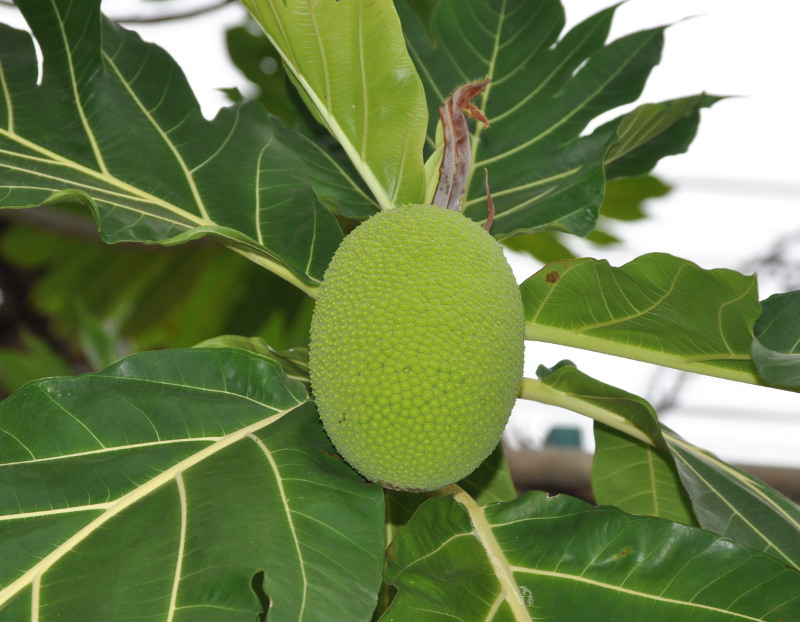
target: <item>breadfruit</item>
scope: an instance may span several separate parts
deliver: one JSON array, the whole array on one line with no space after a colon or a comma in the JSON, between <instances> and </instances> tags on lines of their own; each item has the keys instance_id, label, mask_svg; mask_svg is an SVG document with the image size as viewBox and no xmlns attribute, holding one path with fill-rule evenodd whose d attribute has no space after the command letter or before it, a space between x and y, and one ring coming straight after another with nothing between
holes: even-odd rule
<instances>
[{"instance_id":1,"label":"breadfruit","mask_svg":"<svg viewBox=\"0 0 800 622\"><path fill-rule=\"evenodd\" d=\"M408 205L379 213L357 227L339 246L323 278L311 325L310 370L312 390L324 428L340 455L366 478L389 488L420 491L437 489L466 477L484 461L498 443L521 385L524 341L524 319L519 289L498 242L478 224L459 213L434 206Z\"/></svg>"}]
</instances>

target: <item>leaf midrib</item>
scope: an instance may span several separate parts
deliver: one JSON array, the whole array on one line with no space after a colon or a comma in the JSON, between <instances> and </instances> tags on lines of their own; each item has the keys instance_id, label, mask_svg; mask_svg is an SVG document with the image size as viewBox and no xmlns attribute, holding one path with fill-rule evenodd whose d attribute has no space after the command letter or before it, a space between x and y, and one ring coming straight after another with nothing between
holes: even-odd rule
<instances>
[{"instance_id":1,"label":"leaf midrib","mask_svg":"<svg viewBox=\"0 0 800 622\"><path fill-rule=\"evenodd\" d=\"M751 360L746 354L732 356L725 354L712 355L706 354L694 357L636 346L621 341L581 334L571 330L542 325L533 325L526 323L526 340L539 341L577 347L583 349L661 365L677 369L763 386L763 382L754 372L728 368L714 363L735 362L747 362Z\"/></svg>"},{"instance_id":2,"label":"leaf midrib","mask_svg":"<svg viewBox=\"0 0 800 622\"><path fill-rule=\"evenodd\" d=\"M328 71L323 71L326 84L325 101L321 98L298 68L294 54L290 54L290 40L283 26L283 19L278 13L273 2L267 2L268 6L283 38L283 45L264 29L265 35L278 52L286 65L309 98L327 126L330 132L341 146L372 193L381 208L387 210L394 207L394 202L378 179L371 167L364 161L356 147L349 138L331 111L333 103L328 100L331 96L331 90L328 84ZM247 6L255 16L262 16L260 5L248 1ZM315 34L324 62L324 48L315 24Z\"/></svg>"},{"instance_id":3,"label":"leaf midrib","mask_svg":"<svg viewBox=\"0 0 800 622\"><path fill-rule=\"evenodd\" d=\"M211 437L185 437L122 445L105 445L100 448L86 451L30 459L11 462L3 462L0 466L4 467L28 465L63 460L68 460L90 456L100 455L145 448L186 443L212 443L217 441L222 437L216 436ZM0 514L0 520L8 517Z\"/></svg>"},{"instance_id":4,"label":"leaf midrib","mask_svg":"<svg viewBox=\"0 0 800 622\"><path fill-rule=\"evenodd\" d=\"M497 26L494 33L491 55L487 62L487 77L492 78L495 71L497 57L500 46L500 35L505 20L507 0L502 0L500 8L497 12ZM467 194L468 194L476 168L477 153L480 145L480 135L484 127L477 122L470 138L470 156L471 160L468 177L465 186ZM481 96L479 108L485 112L493 86L493 82L489 81ZM466 205L461 208L465 209Z\"/></svg>"},{"instance_id":5,"label":"leaf midrib","mask_svg":"<svg viewBox=\"0 0 800 622\"><path fill-rule=\"evenodd\" d=\"M158 197L129 184L112 175L103 173L63 157L38 144L32 142L17 134L12 134L0 127L0 135L8 138L19 145L44 156L44 162L69 169L81 174L100 181L123 192L123 196L130 197L135 200L141 200L162 208L199 226L212 226L218 224L213 221L198 217ZM35 159L30 156L1 149L0 153L7 154L13 157L25 159ZM27 169L17 169L28 174L35 174L41 177L48 177L44 173ZM150 216L151 213L125 206L130 211ZM6 164L2 166L11 169L17 168ZM59 180L59 178L51 175L53 179Z\"/></svg>"},{"instance_id":6,"label":"leaf midrib","mask_svg":"<svg viewBox=\"0 0 800 622\"><path fill-rule=\"evenodd\" d=\"M178 550L176 556L176 565L173 578L173 584L170 595L170 601L168 606L166 622L173 622L175 614L177 610L177 598L181 580L187 533L188 508L187 504L186 491L182 473L178 473L175 477L177 486L180 509L180 526Z\"/></svg>"},{"instance_id":7,"label":"leaf midrib","mask_svg":"<svg viewBox=\"0 0 800 622\"><path fill-rule=\"evenodd\" d=\"M608 85L620 75L627 66L631 59L635 57L641 49L645 47L650 42L651 38L645 38L637 49L633 50L629 56L627 61L623 63L601 83L582 100L579 104L575 106L559 120L548 127L537 135L504 152L475 163L475 167L483 166L495 162L500 161L532 146L536 144L557 130L591 102L597 95L605 90ZM655 30L649 33L653 34L661 31Z\"/></svg>"},{"instance_id":8,"label":"leaf midrib","mask_svg":"<svg viewBox=\"0 0 800 622\"><path fill-rule=\"evenodd\" d=\"M670 444L678 446L684 451L699 460L712 462L715 467L729 476L798 531L800 533L800 523L754 485L752 480L738 472L725 463L706 453L700 451L694 446L669 431L665 430L664 437ZM782 550L766 533L759 529L739 511L736 507L696 470L680 452L672 450L673 457L680 461L707 487L708 491L720 500L737 517L784 560L797 569L797 561L785 554Z\"/></svg>"},{"instance_id":9,"label":"leaf midrib","mask_svg":"<svg viewBox=\"0 0 800 622\"><path fill-rule=\"evenodd\" d=\"M163 471L142 485L124 495L100 515L56 548L0 592L0 608L27 586L36 582L58 561L103 525L113 518L162 486L172 481L180 474L226 448L268 426L298 407L301 402L291 407L220 438L217 442Z\"/></svg>"},{"instance_id":10,"label":"leaf midrib","mask_svg":"<svg viewBox=\"0 0 800 622\"><path fill-rule=\"evenodd\" d=\"M279 468L272 454L263 442L252 433L248 435L256 444L264 454L269 463L271 468L276 475L276 483L286 517L287 524L291 533L293 543L298 560L298 565L300 569L302 586L302 598L298 613L298 620L302 620L306 607L308 595L309 581L306 572L306 563L304 559L303 551L300 545L300 539L288 501L288 497L284 487L282 478L278 477Z\"/></svg>"},{"instance_id":11,"label":"leaf midrib","mask_svg":"<svg viewBox=\"0 0 800 622\"><path fill-rule=\"evenodd\" d=\"M582 576L560 572L519 566L512 566L512 571L524 574L530 574L586 584L632 596L660 602L665 604L685 606L723 614L752 622L763 622L763 618L757 618L720 608L688 601L670 598L614 585Z\"/></svg>"},{"instance_id":12,"label":"leaf midrib","mask_svg":"<svg viewBox=\"0 0 800 622\"><path fill-rule=\"evenodd\" d=\"M11 95L9 90L4 68L2 62L0 62L0 87L2 87L2 92L4 100L6 104L7 114L6 124L8 131L13 132L14 130L14 111L12 103Z\"/></svg>"},{"instance_id":13,"label":"leaf midrib","mask_svg":"<svg viewBox=\"0 0 800 622\"><path fill-rule=\"evenodd\" d=\"M606 303L606 309L611 319L570 329L551 324L539 323L539 317L549 299L564 280L564 275L581 264L577 264L564 270L559 281L551 286L530 320L526 320L526 339L573 345L587 349L619 355L687 370L758 384L762 383L755 373L743 373L722 369L713 362L752 361L749 353L735 352L726 338L723 328L722 315L724 308L745 298L756 285L752 282L734 298L721 303L717 316L717 333L726 351L717 353L704 353L698 356L690 356L680 353L635 346L603 336L598 337L588 334L592 331L638 319L658 308L674 292L681 274L692 266L681 265L671 278L669 287L663 289L651 304L639 310L630 300L614 275L610 276L625 299L635 311L625 316L615 316ZM595 277L599 278L598 271L594 270Z\"/></svg>"},{"instance_id":14,"label":"leaf midrib","mask_svg":"<svg viewBox=\"0 0 800 622\"><path fill-rule=\"evenodd\" d=\"M156 121L125 78L111 56L104 52L103 58L113 70L117 78L139 110L145 117L172 154L186 180L195 203L203 221L211 222L193 175L180 152L166 133Z\"/></svg>"},{"instance_id":15,"label":"leaf midrib","mask_svg":"<svg viewBox=\"0 0 800 622\"><path fill-rule=\"evenodd\" d=\"M66 33L64 21L59 11L55 0L50 0L51 8L56 17L67 63L70 79L70 84L72 91L73 100L93 154L102 174L108 175L108 170L98 144L91 127L88 122L83 106L79 90L77 87L77 81L70 43Z\"/></svg>"},{"instance_id":16,"label":"leaf midrib","mask_svg":"<svg viewBox=\"0 0 800 622\"><path fill-rule=\"evenodd\" d=\"M501 599L506 603L515 620L523 622L531 622L531 617L523 599L519 587L514 579L512 568L506 555L496 538L493 530L485 515L484 511L467 492L454 484L451 488L455 502L460 504L468 516L473 528L471 535L477 539L484 551L497 579L500 589L497 605Z\"/></svg>"}]
</instances>

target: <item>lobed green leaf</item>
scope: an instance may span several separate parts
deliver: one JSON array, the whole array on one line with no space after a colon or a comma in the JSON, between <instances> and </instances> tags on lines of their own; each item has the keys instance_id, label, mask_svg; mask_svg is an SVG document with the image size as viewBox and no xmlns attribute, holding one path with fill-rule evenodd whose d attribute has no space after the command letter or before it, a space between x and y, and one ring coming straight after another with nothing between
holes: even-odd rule
<instances>
[{"instance_id":1,"label":"lobed green leaf","mask_svg":"<svg viewBox=\"0 0 800 622\"><path fill-rule=\"evenodd\" d=\"M702 527L762 551L800 570L800 507L760 480L726 463L712 454L689 443L671 431L665 429L665 435L682 481L692 500L692 505L699 522Z\"/></svg>"},{"instance_id":2,"label":"lobed green leaf","mask_svg":"<svg viewBox=\"0 0 800 622\"><path fill-rule=\"evenodd\" d=\"M600 220L596 229L586 239L596 245L618 244L620 240L602 227L602 218L609 218L617 220L630 221L644 218L643 203L650 198L663 196L671 189L660 180L649 175L612 179L606 183L603 202L600 208ZM503 242L508 248L528 253L543 263L572 258L577 256L568 246L568 242L562 232L550 230L504 238Z\"/></svg>"},{"instance_id":3,"label":"lobed green leaf","mask_svg":"<svg viewBox=\"0 0 800 622\"><path fill-rule=\"evenodd\" d=\"M655 104L644 104L639 106L630 113L609 124L616 127L617 140L608 150L605 156L605 166L608 179L640 176L650 171L661 157L685 152L695 135L698 126L700 109L711 106L724 98L703 94Z\"/></svg>"},{"instance_id":4,"label":"lobed green leaf","mask_svg":"<svg viewBox=\"0 0 800 622\"><path fill-rule=\"evenodd\" d=\"M750 357L753 326L760 312L755 278L725 269L703 270L691 262L664 254L655 253L642 256L619 268L613 267L606 262L586 258L552 262L520 285L525 310L527 339L563 344L700 373L753 383L761 383Z\"/></svg>"},{"instance_id":5,"label":"lobed green leaf","mask_svg":"<svg viewBox=\"0 0 800 622\"><path fill-rule=\"evenodd\" d=\"M370 200L339 164L319 147L252 102L223 109L212 122L205 120L180 68L162 49L142 41L138 36L101 17L98 0L22 0L18 3L45 57L40 82L36 82L39 68L30 35L0 24L0 193L3 207L22 207L40 204L76 204L91 208L103 240L174 244L205 236L213 236L312 294L343 234L325 204L369 204Z\"/></svg>"},{"instance_id":6,"label":"lobed green leaf","mask_svg":"<svg viewBox=\"0 0 800 622\"><path fill-rule=\"evenodd\" d=\"M523 397L564 407L594 419L595 452L591 470L592 491L598 504L613 505L631 513L658 517L691 525L699 525L694 514L690 497L682 483L673 457L661 430L657 414L649 403L640 397L597 380L581 372L568 362L562 362L550 370L541 369L539 382L526 379L523 383Z\"/></svg>"},{"instance_id":7,"label":"lobed green leaf","mask_svg":"<svg viewBox=\"0 0 800 622\"><path fill-rule=\"evenodd\" d=\"M795 291L782 294L776 294L762 301L762 313L754 327L755 338L752 344L751 354L758 372L765 381L772 385L795 389L800 389L800 292Z\"/></svg>"},{"instance_id":8,"label":"lobed green leaf","mask_svg":"<svg viewBox=\"0 0 800 622\"><path fill-rule=\"evenodd\" d=\"M465 200L466 215L483 222L487 217L482 168L487 168L496 211L491 233L499 238L546 229L555 229L586 236L594 228L603 196L607 166L611 177L646 173L660 157L685 150L696 128L699 108L713 104L716 98L701 96L641 107L582 136L588 124L599 115L636 100L652 68L659 62L663 40L663 27L640 32L606 44L616 6L596 14L558 38L564 26L563 8L558 0L547 0L533 4L524 0L442 0L424 12L430 18L425 22L402 2L398 3L408 47L426 87L429 113L428 146L437 147L437 108L458 85L490 75L492 81L475 103L489 117L491 127L475 126L472 135L473 174Z\"/></svg>"},{"instance_id":9,"label":"lobed green leaf","mask_svg":"<svg viewBox=\"0 0 800 622\"><path fill-rule=\"evenodd\" d=\"M481 509L461 494L427 500L396 539L389 552L386 577L399 591L383 620L522 620L545 619L617 621L622 611L626 619L672 622L677 619L692 619L698 622L751 621L775 622L800 616L800 572L773 558L700 529L651 517L635 516L610 507L593 508L583 502L564 496L551 497L539 491Z\"/></svg>"},{"instance_id":10,"label":"lobed green leaf","mask_svg":"<svg viewBox=\"0 0 800 622\"><path fill-rule=\"evenodd\" d=\"M374 609L382 566L383 504L380 487L368 485L334 454L301 382L288 380L275 362L239 349L189 349L129 356L102 373L32 382L0 404L0 490L14 491L0 496L0 620L11 619L125 619L133 612L139 620L255 620L268 598L270 620L366 619Z\"/></svg>"},{"instance_id":11,"label":"lobed green leaf","mask_svg":"<svg viewBox=\"0 0 800 622\"><path fill-rule=\"evenodd\" d=\"M630 513L664 518L676 522L698 526L692 507L691 500L682 483L671 452L650 445L596 421L594 426L595 452L591 472L592 491L598 504L616 506Z\"/></svg>"},{"instance_id":12,"label":"lobed green leaf","mask_svg":"<svg viewBox=\"0 0 800 622\"><path fill-rule=\"evenodd\" d=\"M764 483L684 440L658 422L655 411L644 399L596 380L580 372L569 363L562 363L551 373L540 380L524 379L521 397L564 407L592 418L596 423L596 436L599 440L592 475L593 486L597 485L598 502L618 505L629 511L652 514L697 525L765 553L800 570L800 507Z\"/></svg>"},{"instance_id":13,"label":"lobed green leaf","mask_svg":"<svg viewBox=\"0 0 800 622\"><path fill-rule=\"evenodd\" d=\"M427 118L422 85L403 44L401 27L391 0L341 2L328 0L311 3L302 0L244 0L245 4L281 55L284 63L311 109L341 145L383 209L396 205L421 201L424 189L422 149Z\"/></svg>"}]
</instances>

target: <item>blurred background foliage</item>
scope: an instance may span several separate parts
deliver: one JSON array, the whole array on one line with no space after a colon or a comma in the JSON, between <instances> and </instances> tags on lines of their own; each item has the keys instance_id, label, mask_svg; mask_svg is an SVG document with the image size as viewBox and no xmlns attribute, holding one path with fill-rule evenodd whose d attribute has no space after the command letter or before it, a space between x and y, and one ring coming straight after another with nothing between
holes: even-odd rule
<instances>
[{"instance_id":1,"label":"blurred background foliage","mask_svg":"<svg viewBox=\"0 0 800 622\"><path fill-rule=\"evenodd\" d=\"M171 347L187 347L215 336L229 333L261 337L277 349L306 344L313 301L292 285L224 247L202 241L177 247L145 246L138 244L107 245L99 240L89 215L69 213L70 225L64 225L64 214L40 211L35 222L3 220L0 226L0 289L3 293L0 320L0 390L6 395L25 382L38 377L98 370L130 352Z\"/></svg>"}]
</instances>

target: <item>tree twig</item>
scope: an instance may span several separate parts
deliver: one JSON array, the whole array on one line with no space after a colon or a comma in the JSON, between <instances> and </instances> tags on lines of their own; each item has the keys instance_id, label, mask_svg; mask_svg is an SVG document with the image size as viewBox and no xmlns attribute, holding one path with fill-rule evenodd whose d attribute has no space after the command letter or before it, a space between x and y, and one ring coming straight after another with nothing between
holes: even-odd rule
<instances>
[{"instance_id":1,"label":"tree twig","mask_svg":"<svg viewBox=\"0 0 800 622\"><path fill-rule=\"evenodd\" d=\"M131 24L136 23L154 23L184 19L215 11L229 4L232 4L236 0L220 0L219 2L206 6L172 14L166 14L149 17L111 17L112 20L121 23ZM0 0L0 5L16 8L13 0Z\"/></svg>"},{"instance_id":2,"label":"tree twig","mask_svg":"<svg viewBox=\"0 0 800 622\"><path fill-rule=\"evenodd\" d=\"M205 7L197 8L178 13L159 15L151 17L111 17L115 22L128 24L137 23L155 23L182 19L196 16L218 10L229 4L231 4L236 0L220 0L219 2Z\"/></svg>"}]
</instances>

